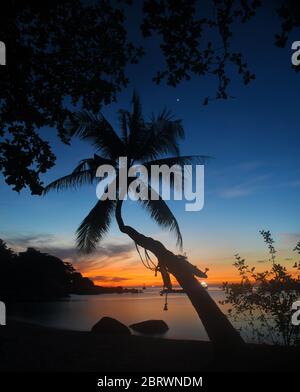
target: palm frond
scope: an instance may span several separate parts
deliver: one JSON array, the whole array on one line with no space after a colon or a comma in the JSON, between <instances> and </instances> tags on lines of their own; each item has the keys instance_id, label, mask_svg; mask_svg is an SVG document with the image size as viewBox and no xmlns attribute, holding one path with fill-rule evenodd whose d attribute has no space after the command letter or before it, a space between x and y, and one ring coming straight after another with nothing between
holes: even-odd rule
<instances>
[{"instance_id":1,"label":"palm frond","mask_svg":"<svg viewBox=\"0 0 300 392\"><path fill-rule=\"evenodd\" d=\"M72 118L65 125L70 136L78 136L82 140L86 140L92 143L98 150L103 152L104 156L114 160L116 157L121 156L124 152L124 146L121 140L111 125L101 113L97 115L87 111L82 111L74 114Z\"/></svg>"},{"instance_id":2,"label":"palm frond","mask_svg":"<svg viewBox=\"0 0 300 392\"><path fill-rule=\"evenodd\" d=\"M108 159L98 155L99 154L94 154L93 162L92 163L95 168L97 168L102 165L110 165L114 167L116 167L117 163L116 160Z\"/></svg>"},{"instance_id":3,"label":"palm frond","mask_svg":"<svg viewBox=\"0 0 300 392\"><path fill-rule=\"evenodd\" d=\"M114 210L115 206L115 201L107 199L108 200L99 200L90 212L82 222L76 232L77 234L77 247L84 253L88 253L92 252L95 248L97 244L104 236L107 232L109 228L111 220L111 216Z\"/></svg>"},{"instance_id":4,"label":"palm frond","mask_svg":"<svg viewBox=\"0 0 300 392\"><path fill-rule=\"evenodd\" d=\"M170 112L165 109L157 117L153 117L151 122L146 124L142 135L141 136L141 142L136 155L136 159L156 159L161 156L170 154L178 156L180 152L179 141L184 138L184 131L181 120L174 120Z\"/></svg>"},{"instance_id":5,"label":"palm frond","mask_svg":"<svg viewBox=\"0 0 300 392\"><path fill-rule=\"evenodd\" d=\"M84 170L79 172L70 174L60 178L47 185L44 189L43 192L45 194L49 193L51 191L56 190L56 191L79 187L80 186L88 184L92 184L95 179L95 175L94 171L88 170Z\"/></svg>"},{"instance_id":6,"label":"palm frond","mask_svg":"<svg viewBox=\"0 0 300 392\"><path fill-rule=\"evenodd\" d=\"M153 123L156 121L160 120L173 121L174 119L174 115L171 110L170 110L165 107L165 108L161 110L158 114L159 115L155 115L153 112L151 118L151 122Z\"/></svg>"},{"instance_id":7,"label":"palm frond","mask_svg":"<svg viewBox=\"0 0 300 392\"><path fill-rule=\"evenodd\" d=\"M175 117L171 110L169 110L165 108L160 112L159 112L157 116L153 115L152 114L152 119L150 124L154 124L169 123L177 125L172 129L169 129L173 135L175 137L179 139L184 139L185 135L183 126L182 125L182 121L175 118Z\"/></svg>"},{"instance_id":8,"label":"palm frond","mask_svg":"<svg viewBox=\"0 0 300 392\"><path fill-rule=\"evenodd\" d=\"M183 241L178 222L171 211L166 203L156 191L148 185L143 185L147 187L146 192L148 192L147 200L139 200L145 208L150 214L151 218L155 220L162 228L167 228L176 235L176 242L180 249L182 249ZM156 195L152 200L151 195ZM141 184L142 188L143 184Z\"/></svg>"},{"instance_id":9,"label":"palm frond","mask_svg":"<svg viewBox=\"0 0 300 392\"><path fill-rule=\"evenodd\" d=\"M128 126L127 124L129 116L129 112L125 110L119 110L119 120L122 137L122 140L125 146L129 145L128 144Z\"/></svg>"},{"instance_id":10,"label":"palm frond","mask_svg":"<svg viewBox=\"0 0 300 392\"><path fill-rule=\"evenodd\" d=\"M174 165L178 165L180 166L198 164L203 164L208 161L207 160L211 159L211 157L204 155L192 155L188 156L180 156L170 157L159 159L154 160L143 163L143 165L149 168L153 165L166 165L170 167Z\"/></svg>"},{"instance_id":11,"label":"palm frond","mask_svg":"<svg viewBox=\"0 0 300 392\"><path fill-rule=\"evenodd\" d=\"M191 175L191 171L186 171L188 172L183 171L183 167L186 165L204 164L211 157L202 155L192 155L190 156L179 156L171 157L149 161L142 164L147 168L148 174L148 180L151 181L151 167L155 165L156 166L160 166L165 165L169 167L169 168L174 167L179 167L179 170L175 170L170 177L170 184L172 188L178 179L177 184L181 184L184 185L185 174Z\"/></svg>"},{"instance_id":12,"label":"palm frond","mask_svg":"<svg viewBox=\"0 0 300 392\"><path fill-rule=\"evenodd\" d=\"M88 184L92 184L95 179L96 169L92 167L92 160L87 159L81 161L77 167L75 168L71 174L64 176L52 182L45 187L42 194L46 194L52 191L57 190L55 191L63 190L80 187L80 186Z\"/></svg>"},{"instance_id":13,"label":"palm frond","mask_svg":"<svg viewBox=\"0 0 300 392\"><path fill-rule=\"evenodd\" d=\"M131 103L132 103L132 113L127 112L127 126L129 130L128 141L128 155L130 159L135 158L135 154L140 148L144 140L144 136L146 128L145 127L145 122L142 113L142 108L139 96L134 91Z\"/></svg>"},{"instance_id":14,"label":"palm frond","mask_svg":"<svg viewBox=\"0 0 300 392\"><path fill-rule=\"evenodd\" d=\"M77 173L86 170L90 170L94 165L94 159L92 158L88 158L80 161L78 165L73 169L72 174L75 173Z\"/></svg>"},{"instance_id":15,"label":"palm frond","mask_svg":"<svg viewBox=\"0 0 300 392\"><path fill-rule=\"evenodd\" d=\"M132 113L132 118L136 121L143 121L142 108L142 107L139 95L138 94L135 90L133 93L131 104L132 103L133 110Z\"/></svg>"},{"instance_id":16,"label":"palm frond","mask_svg":"<svg viewBox=\"0 0 300 392\"><path fill-rule=\"evenodd\" d=\"M43 193L45 194L55 190L57 191L62 190L73 188L77 188L83 185L92 184L96 179L96 173L98 166L106 164L115 165L114 161L107 159L95 154L93 158L85 159L80 161L71 174L62 177L58 179L47 185L44 189Z\"/></svg>"}]
</instances>

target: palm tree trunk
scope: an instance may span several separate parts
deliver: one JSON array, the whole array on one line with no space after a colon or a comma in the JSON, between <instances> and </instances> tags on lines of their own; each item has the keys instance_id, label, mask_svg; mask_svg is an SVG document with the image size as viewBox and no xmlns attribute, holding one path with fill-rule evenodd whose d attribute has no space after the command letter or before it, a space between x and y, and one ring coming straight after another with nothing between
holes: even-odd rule
<instances>
[{"instance_id":1,"label":"palm tree trunk","mask_svg":"<svg viewBox=\"0 0 300 392\"><path fill-rule=\"evenodd\" d=\"M240 350L245 347L245 343L239 334L219 308L215 302L201 285L195 277L193 272L195 268L188 262L184 262L169 250L160 242L149 237L144 236L131 227L124 224L121 214L122 201L118 200L116 208L116 217L120 230L134 240L140 246L152 252L156 257L160 264L164 265L171 274L175 277L177 281L188 296L194 307L215 349L220 353L228 355L228 353L236 350Z\"/></svg>"}]
</instances>

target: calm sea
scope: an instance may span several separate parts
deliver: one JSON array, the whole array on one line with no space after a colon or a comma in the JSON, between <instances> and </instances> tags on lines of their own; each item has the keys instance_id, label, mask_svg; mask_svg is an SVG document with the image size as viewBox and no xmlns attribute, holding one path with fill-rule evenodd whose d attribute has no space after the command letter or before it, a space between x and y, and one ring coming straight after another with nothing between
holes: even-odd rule
<instances>
[{"instance_id":1,"label":"calm sea","mask_svg":"<svg viewBox=\"0 0 300 392\"><path fill-rule=\"evenodd\" d=\"M127 325L146 320L153 319L160 319L165 321L169 327L169 331L163 335L165 338L176 339L209 340L202 324L189 300L185 294L168 294L168 311L164 311L165 296L159 296L160 288L149 288L140 294L107 294L86 296L84 295L73 295L67 299L54 302L38 303L23 303L15 305L8 310L10 316L18 320L34 322L41 325L64 329L87 331L102 317L107 316L115 318ZM217 287L210 287L209 292L212 297L217 303L224 298L224 292Z\"/></svg>"}]
</instances>

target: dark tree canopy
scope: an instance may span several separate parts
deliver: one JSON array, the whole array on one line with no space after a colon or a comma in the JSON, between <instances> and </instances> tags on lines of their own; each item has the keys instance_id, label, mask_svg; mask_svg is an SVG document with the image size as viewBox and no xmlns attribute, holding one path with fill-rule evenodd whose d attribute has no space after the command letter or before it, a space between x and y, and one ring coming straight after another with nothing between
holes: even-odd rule
<instances>
[{"instance_id":1,"label":"dark tree canopy","mask_svg":"<svg viewBox=\"0 0 300 392\"><path fill-rule=\"evenodd\" d=\"M76 270L70 262L66 262L50 254L41 252L33 248L29 248L24 252L16 253L8 247L4 241L0 238L0 301L11 302L34 301L43 301L54 300L68 296L71 294L78 294L91 295L109 293L139 293L138 289L130 289L117 286L108 287L95 285L93 281Z\"/></svg>"},{"instance_id":2,"label":"dark tree canopy","mask_svg":"<svg viewBox=\"0 0 300 392\"><path fill-rule=\"evenodd\" d=\"M257 8L260 4L260 0L252 1L234 1L212 0L210 6L203 7L200 1L145 0L144 5L145 18L141 27L145 37L158 33L162 39L161 48L166 60L166 68L158 72L154 79L158 83L165 78L170 86L176 86L183 80L190 80L192 76L197 75L203 76L208 74L215 75L219 82L216 95L217 100L229 98L227 88L230 83L230 79L226 71L228 64L233 63L237 68L238 72L242 77L243 82L247 84L256 77L249 70L243 58L242 53L233 51L230 46L232 34L231 28L234 21L246 22L254 15ZM217 32L217 40L215 37Z\"/></svg>"},{"instance_id":3,"label":"dark tree canopy","mask_svg":"<svg viewBox=\"0 0 300 392\"><path fill-rule=\"evenodd\" d=\"M275 41L277 46L282 48L286 46L290 33L296 28L300 28L300 4L298 0L288 0L280 3L283 3L277 10L278 15L281 21L281 28L279 32L275 36ZM295 70L299 70L298 66Z\"/></svg>"},{"instance_id":4,"label":"dark tree canopy","mask_svg":"<svg viewBox=\"0 0 300 392\"><path fill-rule=\"evenodd\" d=\"M70 263L65 262L54 256L39 251L33 248L29 248L24 252L16 253L9 249L4 241L0 239L0 300L11 301L18 301L35 300L40 301L59 298L67 296L72 292L85 293L88 288L94 287L93 282L76 271Z\"/></svg>"},{"instance_id":5,"label":"dark tree canopy","mask_svg":"<svg viewBox=\"0 0 300 392\"><path fill-rule=\"evenodd\" d=\"M51 151L49 144L42 139L38 131L42 127L49 126L57 129L59 136L64 142L69 142L63 126L66 119L71 113L65 104L67 99L74 105L79 103L82 107L95 112L99 111L102 104L107 104L115 100L117 92L127 85L128 81L124 71L126 65L137 61L141 51L128 42L124 23L124 13L120 8L111 6L109 1L99 0L96 5L85 6L80 0L54 0L50 2L18 1L9 1L5 12L1 8L0 25L0 36L7 49L7 66L0 68L0 106L1 124L0 133L1 138L0 166L7 183L14 186L14 190L19 191L28 185L33 194L40 194L43 188L39 176L54 165L55 157Z\"/></svg>"},{"instance_id":6,"label":"dark tree canopy","mask_svg":"<svg viewBox=\"0 0 300 392\"><path fill-rule=\"evenodd\" d=\"M77 107L96 113L105 105L115 101L118 93L126 87L129 81L126 72L128 64L137 63L145 50L129 40L125 25L127 13L133 12L136 3L129 0L110 1L104 0L56 0L39 2L31 0L7 0L5 8L1 5L0 24L0 40L5 42L7 50L7 65L0 68L0 169L7 183L17 192L28 186L33 194L42 194L43 184L40 177L55 164L55 157L48 142L43 138L42 129L47 126L57 130L59 139L68 144L70 139L64 125L67 118L72 116L72 108ZM229 88L232 76L238 75L245 85L256 77L249 69L241 50L236 52L230 48L234 23L244 23L253 18L262 1L256 0L210 0L205 3L195 0L144 0L142 20L135 20L145 40L155 35L160 41L160 48L165 59L165 66L161 69L153 69L153 80L157 83L165 82L174 87L184 80L188 80L195 75L216 77L218 84L217 91L203 99L206 105L211 99L226 99L230 97ZM285 45L289 34L300 22L299 4L296 0L282 1L274 1L274 9L282 22L281 31L275 36L276 44L281 47Z\"/></svg>"}]
</instances>

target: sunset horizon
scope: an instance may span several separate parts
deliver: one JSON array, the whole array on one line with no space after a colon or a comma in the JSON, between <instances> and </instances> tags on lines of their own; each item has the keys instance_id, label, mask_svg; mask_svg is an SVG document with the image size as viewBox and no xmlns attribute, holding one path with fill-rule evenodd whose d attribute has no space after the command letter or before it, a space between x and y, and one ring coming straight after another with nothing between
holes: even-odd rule
<instances>
[{"instance_id":1,"label":"sunset horizon","mask_svg":"<svg viewBox=\"0 0 300 392\"><path fill-rule=\"evenodd\" d=\"M286 388L284 372L299 372L300 340L300 169L299 138L300 0L55 0L39 2L32 0L7 0L1 4L0 19L0 380L11 388L44 392L42 388L89 391L162 389L167 390L190 387L215 390L234 387L255 389Z\"/></svg>"}]
</instances>

